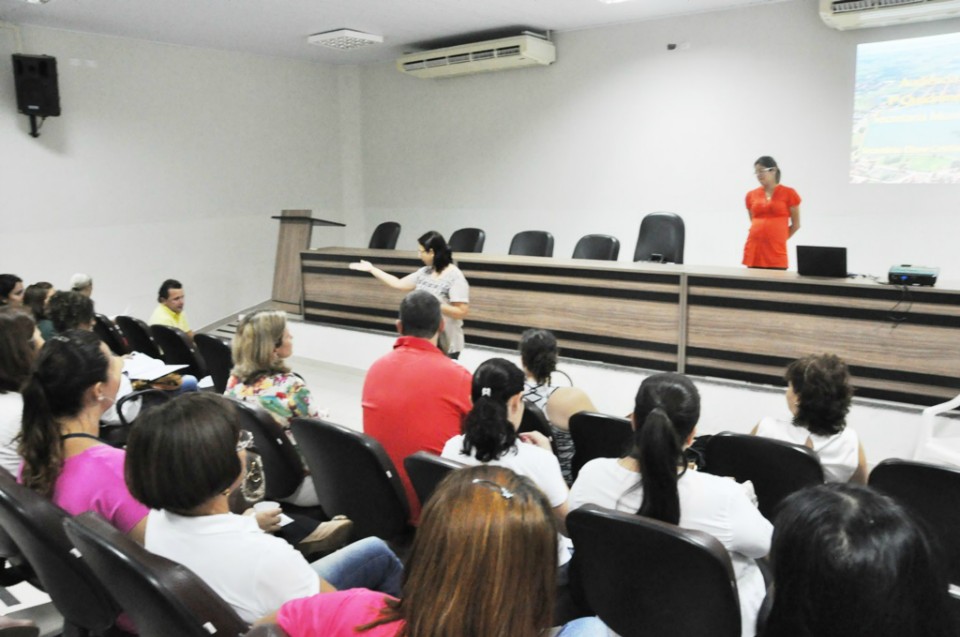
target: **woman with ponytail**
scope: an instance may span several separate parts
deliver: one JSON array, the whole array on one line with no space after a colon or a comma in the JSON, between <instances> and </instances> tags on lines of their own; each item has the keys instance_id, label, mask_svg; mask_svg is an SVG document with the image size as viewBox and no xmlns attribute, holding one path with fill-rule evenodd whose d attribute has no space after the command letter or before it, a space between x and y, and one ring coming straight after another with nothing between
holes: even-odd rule
<instances>
[{"instance_id":1,"label":"woman with ponytail","mask_svg":"<svg viewBox=\"0 0 960 637\"><path fill-rule=\"evenodd\" d=\"M530 478L546 496L561 528L566 517L568 489L564 481L557 458L553 455L549 440L538 432L517 434L523 415L523 402L521 397L524 387L524 373L512 363L503 358L493 358L481 364L474 373L471 393L474 406L464 419L463 434L450 439L440 455L470 465L492 465L506 467L520 475ZM564 564L570 559L566 544L562 543L560 550L560 563Z\"/></svg>"},{"instance_id":2,"label":"woman with ponytail","mask_svg":"<svg viewBox=\"0 0 960 637\"><path fill-rule=\"evenodd\" d=\"M661 373L650 376L643 381L636 396L632 420L635 432L632 447L627 455L619 459L601 458L588 462L581 470L570 492L569 506L572 510L588 503L622 511L627 511L712 535L729 551L737 578L744 637L754 635L757 614L766 593L762 575L754 560L768 554L773 528L748 498L742 487L730 479L697 472L689 468L684 453L694 438L700 411L699 393L693 383L683 374Z\"/></svg>"},{"instance_id":3,"label":"woman with ponytail","mask_svg":"<svg viewBox=\"0 0 960 637\"><path fill-rule=\"evenodd\" d=\"M148 509L130 495L124 482L124 451L109 446L97 438L100 418L116 399L123 364L91 331L71 330L50 339L40 351L22 391L23 405L22 429L17 450L24 460L19 480L73 515L94 510L123 532L142 543Z\"/></svg>"}]
</instances>

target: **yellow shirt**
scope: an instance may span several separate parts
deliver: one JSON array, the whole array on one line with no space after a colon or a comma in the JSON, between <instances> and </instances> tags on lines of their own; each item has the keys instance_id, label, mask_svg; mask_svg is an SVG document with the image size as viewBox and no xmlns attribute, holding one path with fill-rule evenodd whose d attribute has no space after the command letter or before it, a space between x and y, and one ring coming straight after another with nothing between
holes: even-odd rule
<instances>
[{"instance_id":1,"label":"yellow shirt","mask_svg":"<svg viewBox=\"0 0 960 637\"><path fill-rule=\"evenodd\" d=\"M176 313L163 304L159 304L153 312L148 323L154 325L163 325L178 328L185 332L191 332L190 328L184 312Z\"/></svg>"}]
</instances>

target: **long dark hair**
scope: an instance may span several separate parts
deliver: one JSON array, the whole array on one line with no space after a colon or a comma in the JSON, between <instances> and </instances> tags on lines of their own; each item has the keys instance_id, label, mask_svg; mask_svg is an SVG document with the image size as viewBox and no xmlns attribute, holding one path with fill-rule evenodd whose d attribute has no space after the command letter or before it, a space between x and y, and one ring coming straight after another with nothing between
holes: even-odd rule
<instances>
[{"instance_id":1,"label":"long dark hair","mask_svg":"<svg viewBox=\"0 0 960 637\"><path fill-rule=\"evenodd\" d=\"M440 233L431 230L419 237L418 242L426 251L434 250L434 258L432 267L437 273L441 273L445 268L453 263L452 254L444 238Z\"/></svg>"},{"instance_id":2,"label":"long dark hair","mask_svg":"<svg viewBox=\"0 0 960 637\"><path fill-rule=\"evenodd\" d=\"M12 274L0 274L0 305L5 305L9 303L9 295L15 288L17 283L22 283L22 279L16 275Z\"/></svg>"},{"instance_id":3,"label":"long dark hair","mask_svg":"<svg viewBox=\"0 0 960 637\"><path fill-rule=\"evenodd\" d=\"M36 321L46 318L45 307L45 303L49 292L53 287L51 283L47 282L38 282L30 285L25 289L23 302L24 306L28 307Z\"/></svg>"},{"instance_id":4,"label":"long dark hair","mask_svg":"<svg viewBox=\"0 0 960 637\"><path fill-rule=\"evenodd\" d=\"M542 329L528 329L522 333L519 347L523 365L538 384L549 384L551 375L555 371L558 358L558 350L557 339L552 332Z\"/></svg>"},{"instance_id":5,"label":"long dark hair","mask_svg":"<svg viewBox=\"0 0 960 637\"><path fill-rule=\"evenodd\" d=\"M943 561L915 517L894 500L867 487L842 482L808 488L790 495L782 504L776 518L771 555L774 574L775 598L762 637L944 637L957 635L948 595L948 580L942 568Z\"/></svg>"},{"instance_id":6,"label":"long dark hair","mask_svg":"<svg viewBox=\"0 0 960 637\"><path fill-rule=\"evenodd\" d=\"M683 445L698 422L700 410L700 397L695 385L686 376L676 373L659 373L646 378L641 384L636 396L634 412L635 432L632 447L628 455L638 463L640 469L643 498L638 514L674 524L679 524L680 510L678 487L678 468L685 467Z\"/></svg>"},{"instance_id":7,"label":"long dark hair","mask_svg":"<svg viewBox=\"0 0 960 637\"><path fill-rule=\"evenodd\" d=\"M22 390L23 402L22 429L19 437L18 452L23 459L22 480L23 484L45 496L50 496L63 465L63 454L59 419L78 415L83 407L84 393L94 384L107 381L109 361L101 349L101 340L91 331L71 330L63 334L52 337L41 350L30 375Z\"/></svg>"},{"instance_id":8,"label":"long dark hair","mask_svg":"<svg viewBox=\"0 0 960 637\"><path fill-rule=\"evenodd\" d=\"M473 407L464 420L462 454L472 455L481 462L487 462L498 459L514 446L517 439L517 433L512 423L508 420L507 403L510 398L523 391L524 373L512 363L502 358L495 358L486 361L479 366L473 376L472 393Z\"/></svg>"},{"instance_id":9,"label":"long dark hair","mask_svg":"<svg viewBox=\"0 0 960 637\"><path fill-rule=\"evenodd\" d=\"M37 353L33 338L35 324L29 313L21 309L4 306L0 308L0 394L10 391L19 392L22 386L29 376L33 362Z\"/></svg>"}]
</instances>

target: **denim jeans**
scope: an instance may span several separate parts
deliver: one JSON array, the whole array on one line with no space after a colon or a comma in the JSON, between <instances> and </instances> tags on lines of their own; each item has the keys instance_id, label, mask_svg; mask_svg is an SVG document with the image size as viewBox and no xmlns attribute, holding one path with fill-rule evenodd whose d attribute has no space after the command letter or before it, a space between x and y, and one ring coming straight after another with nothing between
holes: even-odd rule
<instances>
[{"instance_id":1,"label":"denim jeans","mask_svg":"<svg viewBox=\"0 0 960 637\"><path fill-rule=\"evenodd\" d=\"M385 542L375 537L369 537L348 545L341 549L314 562L312 566L319 576L339 590L355 588L365 588L378 591L399 598L403 569L402 564Z\"/></svg>"}]
</instances>

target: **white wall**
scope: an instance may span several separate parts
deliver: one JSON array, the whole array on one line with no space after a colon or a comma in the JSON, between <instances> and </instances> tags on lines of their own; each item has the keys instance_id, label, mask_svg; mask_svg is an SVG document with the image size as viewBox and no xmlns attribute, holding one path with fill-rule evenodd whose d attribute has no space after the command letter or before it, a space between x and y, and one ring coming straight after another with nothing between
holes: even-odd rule
<instances>
[{"instance_id":1,"label":"white wall","mask_svg":"<svg viewBox=\"0 0 960 637\"><path fill-rule=\"evenodd\" d=\"M58 61L62 117L47 119L37 140L28 135L28 118L17 113L9 57L16 47L13 30L0 29L0 105L0 208L3 230L0 271L16 273L29 282L46 279L63 288L73 272L85 272L94 277L97 310L106 314L129 313L146 318L154 305L160 281L169 276L182 280L186 287L188 316L196 327L270 297L278 223L268 218L285 208L310 208L316 216L349 221L342 214L340 71L332 66L45 29L22 28L23 53L54 55ZM315 230L323 243L337 245L347 241L344 229Z\"/></svg>"},{"instance_id":2,"label":"white wall","mask_svg":"<svg viewBox=\"0 0 960 637\"><path fill-rule=\"evenodd\" d=\"M437 80L404 77L388 64L363 68L364 201L369 231L376 222L394 218L404 225L399 247L414 248L417 235L432 227L446 233L464 225L486 228L488 253L505 253L514 232L535 228L550 230L556 237L555 256L569 256L579 236L594 232L614 234L621 239L621 260L631 260L641 217L652 210L676 211L685 218L687 230L686 263L738 266L748 227L743 201L746 191L756 186L751 163L762 154L774 155L783 169L785 184L795 187L804 198L801 243L849 246L849 270L883 275L893 263L940 265L943 279L960 281L960 256L946 228L953 228L958 189L948 185L850 185L848 179L856 43L949 32L960 29L960 20L840 33L821 24L815 1L797 1L556 35L558 62L549 67ZM683 45L668 52L667 42Z\"/></svg>"}]
</instances>

